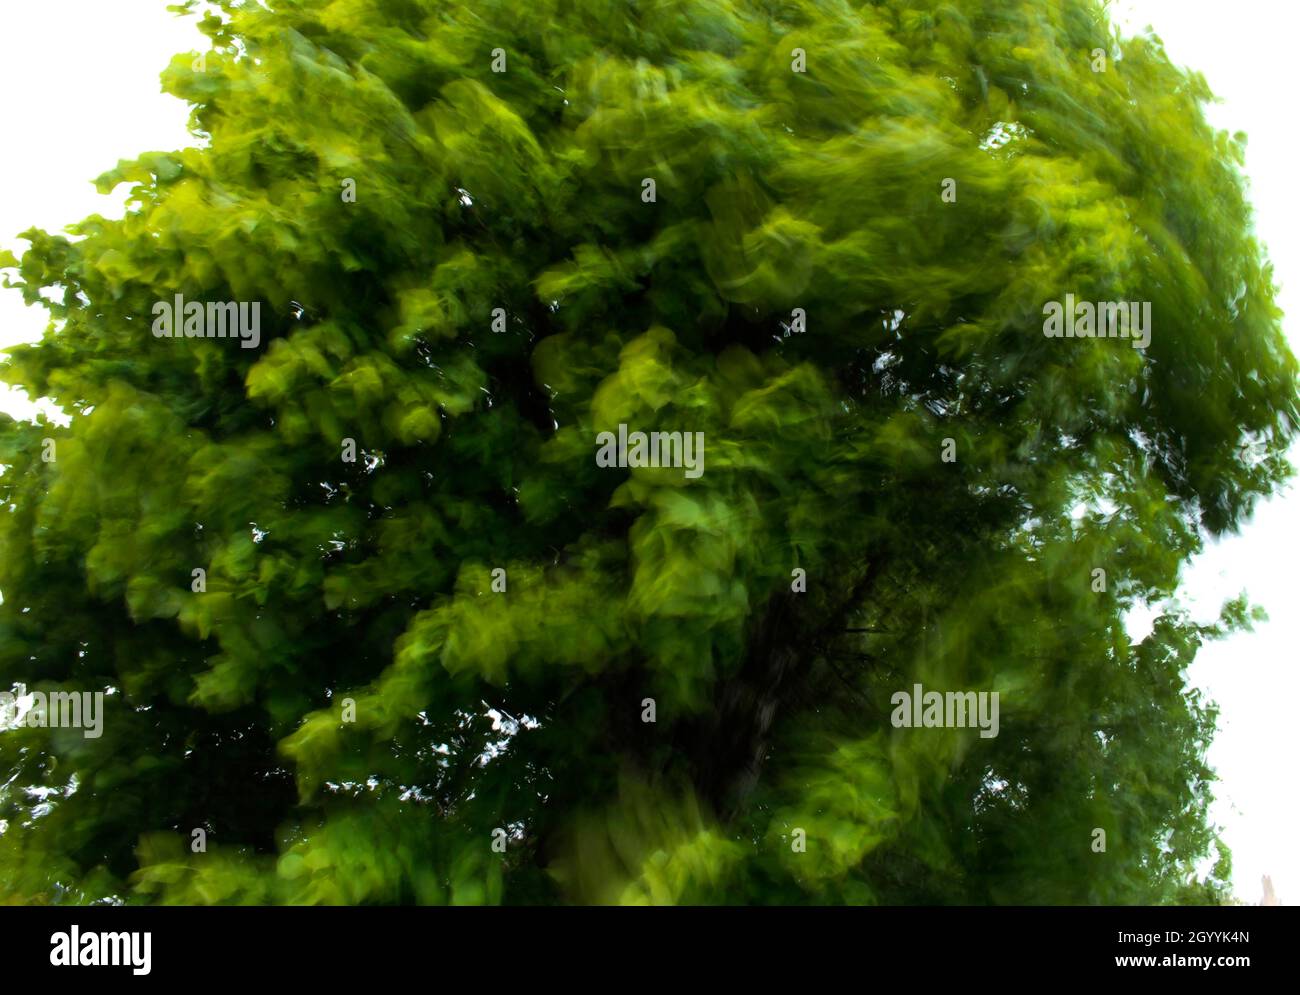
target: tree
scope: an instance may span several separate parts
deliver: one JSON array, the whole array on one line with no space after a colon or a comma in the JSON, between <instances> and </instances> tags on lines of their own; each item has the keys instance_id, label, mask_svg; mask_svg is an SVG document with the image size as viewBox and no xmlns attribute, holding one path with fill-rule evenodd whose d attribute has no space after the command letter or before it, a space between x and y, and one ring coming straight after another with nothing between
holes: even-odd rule
<instances>
[{"instance_id":1,"label":"tree","mask_svg":"<svg viewBox=\"0 0 1300 995\"><path fill-rule=\"evenodd\" d=\"M12 351L5 379L62 405L70 425L5 421L0 429L0 682L29 690L104 693L102 736L23 718L0 736L0 895L45 902L1167 902L1220 900L1228 863L1206 814L1213 776L1203 760L1216 714L1184 681L1198 644L1251 621L1244 599L1208 627L1170 610L1139 643L1125 633L1129 608L1166 599L1205 536L1232 530L1290 471L1283 455L1296 425L1296 372L1243 194L1241 143L1204 122L1205 81L1173 67L1155 37L1121 38L1092 0L911 0L901 3L348 0L227 1L201 14L212 50L173 58L163 86L192 105L197 148L143 154L100 177L101 190L133 184L125 219L88 218L61 236L34 230L9 282L52 316L44 341ZM918 686L971 703L967 723L900 725L897 696ZM1052 301L1068 316L1134 303L1128 337L1053 337ZM998 726L974 728L976 703L1000 702Z\"/></svg>"}]
</instances>

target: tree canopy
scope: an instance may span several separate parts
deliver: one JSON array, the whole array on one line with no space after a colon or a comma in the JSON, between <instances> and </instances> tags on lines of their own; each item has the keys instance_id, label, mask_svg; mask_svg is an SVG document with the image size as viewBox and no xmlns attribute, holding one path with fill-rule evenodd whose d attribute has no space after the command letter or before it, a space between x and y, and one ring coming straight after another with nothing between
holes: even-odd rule
<instances>
[{"instance_id":1,"label":"tree canopy","mask_svg":"<svg viewBox=\"0 0 1300 995\"><path fill-rule=\"evenodd\" d=\"M1121 37L1096 0L474 0L224 0L194 11L212 48L174 57L162 85L191 106L196 147L140 154L99 177L101 191L131 185L124 219L87 218L61 234L32 230L6 281L51 316L44 340L10 351L3 379L62 406L70 424L0 418L0 689L104 693L102 735L14 718L0 736L0 900L25 902L292 903L1136 903L1222 900L1228 863L1207 813L1214 711L1185 681L1199 644L1252 621L1243 599L1211 627L1169 610L1139 642L1124 627L1131 607L1164 602L1206 536L1233 530L1284 478L1296 417L1296 364L1282 337L1270 267L1253 235L1241 171L1243 142L1206 124L1204 79L1172 65L1156 37ZM892 701L916 687L999 694L1000 729L898 727ZM1044 335L1044 306L1074 300L1149 304L1150 342ZM260 341L155 334L155 307L184 301L260 303ZM597 465L598 435L629 431L702 434L702 468Z\"/></svg>"}]
</instances>

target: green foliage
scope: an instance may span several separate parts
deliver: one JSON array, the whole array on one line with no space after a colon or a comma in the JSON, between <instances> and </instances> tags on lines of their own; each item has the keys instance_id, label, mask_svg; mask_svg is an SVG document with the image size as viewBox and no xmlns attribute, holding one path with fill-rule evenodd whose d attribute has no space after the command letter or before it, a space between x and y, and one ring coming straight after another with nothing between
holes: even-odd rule
<instances>
[{"instance_id":1,"label":"green foliage","mask_svg":"<svg viewBox=\"0 0 1300 995\"><path fill-rule=\"evenodd\" d=\"M1290 472L1283 455L1296 423L1296 371L1243 195L1241 145L1204 122L1205 82L1172 66L1155 38L1120 39L1092 0L658 0L478 0L281 0L273 8L223 1L201 21L213 50L176 56L162 81L190 104L201 147L140 155L100 177L101 190L131 183L131 210L121 222L92 216L60 236L34 230L9 282L52 317L43 342L11 351L4 378L63 406L71 425L0 423L0 685L112 691L101 738L26 726L0 732L0 899L31 902L299 903L668 902L1041 903L1219 901L1228 871L1195 872L1216 851L1205 752L1216 714L1184 682L1198 644L1249 622L1243 602L1210 628L1171 613L1138 645L1122 624L1128 608L1168 597L1206 534L1230 530ZM1041 305L1064 297L1152 302L1151 345L1044 337ZM152 336L150 308L173 299L262 301L261 345ZM999 692L1002 730L893 728L889 697L914 685ZM597 468L594 439L618 427L705 433L705 471ZM806 310L807 332L786 332L793 308Z\"/></svg>"}]
</instances>

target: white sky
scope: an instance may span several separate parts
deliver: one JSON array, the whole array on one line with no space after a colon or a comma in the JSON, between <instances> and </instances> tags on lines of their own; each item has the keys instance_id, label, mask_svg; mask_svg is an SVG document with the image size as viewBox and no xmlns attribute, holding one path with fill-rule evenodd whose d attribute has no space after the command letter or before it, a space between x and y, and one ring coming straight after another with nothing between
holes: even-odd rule
<instances>
[{"instance_id":1,"label":"white sky","mask_svg":"<svg viewBox=\"0 0 1300 995\"><path fill-rule=\"evenodd\" d=\"M53 232L92 213L120 218L127 187L102 198L90 182L122 158L189 145L186 104L160 92L158 77L172 53L207 47L191 23L167 13L163 0L43 0L7 6L0 42L0 92L7 93L4 127L12 142L0 165L0 246L22 255L17 233L33 225ZM1261 874L1270 873L1282 903L1300 903L1300 801L1296 789L1295 707L1300 700L1300 674L1295 665L1300 629L1292 571L1300 561L1300 494L1295 489L1261 507L1242 535L1212 546L1188 571L1183 604L1204 620L1214 616L1223 601L1245 589L1271 616L1256 632L1203 648L1191 678L1221 705L1220 730L1209 758L1223 779L1214 813L1233 852L1237 895L1251 904L1259 900ZM1223 102L1210 110L1216 126L1248 132L1247 165L1259 233L1275 265L1283 309L1292 314L1300 271L1300 193L1291 175L1296 159L1293 39L1300 37L1300 3L1258 0L1115 0L1111 10L1128 34L1153 24L1174 62L1200 70ZM0 348L41 337L45 323L43 310L25 307L17 293L0 289ZM0 409L26 418L33 408L17 393L0 392ZM1300 351L1294 318L1284 324L1294 349Z\"/></svg>"},{"instance_id":2,"label":"white sky","mask_svg":"<svg viewBox=\"0 0 1300 995\"><path fill-rule=\"evenodd\" d=\"M1300 560L1300 493L1293 483L1284 494L1261 506L1242 534L1213 545L1186 570L1183 605L1204 621L1215 615L1222 602L1245 590L1253 603L1266 608L1270 620L1251 633L1203 647L1191 669L1191 680L1220 704L1219 730L1208 758L1221 777L1213 814L1234 857L1234 887L1239 898L1255 904L1262 894L1260 877L1268 872L1282 904L1300 904L1300 800L1297 790L1296 703L1300 701L1300 670L1296 668L1300 629L1294 568ZM1116 0L1111 11L1128 35L1150 24L1164 42L1172 62L1199 70L1222 102L1209 108L1210 122L1229 131L1248 133L1246 167L1256 214L1256 229L1274 265L1286 333L1294 351L1300 352L1296 289L1300 276L1300 243L1295 224L1300 217L1300 199L1293 173L1297 150L1293 43L1300 29L1300 3L1264 0ZM1292 449L1292 462L1300 464L1299 446Z\"/></svg>"}]
</instances>

